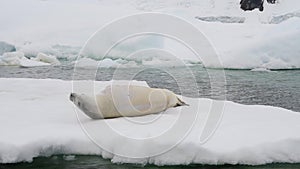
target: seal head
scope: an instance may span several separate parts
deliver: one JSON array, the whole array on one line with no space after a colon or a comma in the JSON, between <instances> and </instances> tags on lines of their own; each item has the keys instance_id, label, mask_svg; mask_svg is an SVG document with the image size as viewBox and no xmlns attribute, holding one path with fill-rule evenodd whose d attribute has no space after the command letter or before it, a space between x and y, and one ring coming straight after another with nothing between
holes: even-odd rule
<instances>
[{"instance_id":1,"label":"seal head","mask_svg":"<svg viewBox=\"0 0 300 169\"><path fill-rule=\"evenodd\" d=\"M93 98L84 94L71 93L69 97L70 101L72 101L78 108L82 110L85 114L94 119L103 119L103 116L102 118L101 113L97 113L100 111L99 110L97 106L96 100Z\"/></svg>"}]
</instances>

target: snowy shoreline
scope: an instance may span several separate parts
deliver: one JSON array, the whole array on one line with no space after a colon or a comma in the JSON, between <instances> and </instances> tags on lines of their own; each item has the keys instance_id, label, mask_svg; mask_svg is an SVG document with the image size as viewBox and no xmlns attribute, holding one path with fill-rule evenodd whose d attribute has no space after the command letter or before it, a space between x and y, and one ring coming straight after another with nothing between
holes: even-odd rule
<instances>
[{"instance_id":1,"label":"snowy shoreline","mask_svg":"<svg viewBox=\"0 0 300 169\"><path fill-rule=\"evenodd\" d=\"M91 120L80 112L76 115L76 110L68 98L69 94L72 90L72 82L52 79L28 79L0 78L0 104L1 108L0 115L0 132L3 133L0 139L0 163L13 163L25 161L30 162L35 157L60 154L99 155L115 163L135 163L161 165L214 164L242 164L257 165L271 163L300 163L300 157L300 113L276 107L256 105L245 105L224 101L224 113L220 124L213 136L204 144L199 144L199 136L204 126L203 121L209 110L212 100L202 98L196 99L184 98L191 106L181 108L172 108L161 114L130 118L121 118L105 120ZM146 139L150 136L159 136L167 128L178 122L179 117L184 119L197 116L191 129L182 140L168 151L155 156L150 155L159 148L167 148L177 142L171 136L161 140L146 140L137 143L128 138ZM82 125L90 135L100 133L104 149L100 148L92 142L83 130ZM111 82L106 81L96 83L96 92ZM90 81L74 81L78 86L83 87L90 83ZM112 133L104 128L107 124L121 134ZM128 121L144 122L158 118L152 123L145 125ZM129 158L123 157L141 155L152 157ZM146 82L136 82L137 84L146 85ZM174 137L181 131L176 131ZM81 125L77 122L79 118Z\"/></svg>"}]
</instances>

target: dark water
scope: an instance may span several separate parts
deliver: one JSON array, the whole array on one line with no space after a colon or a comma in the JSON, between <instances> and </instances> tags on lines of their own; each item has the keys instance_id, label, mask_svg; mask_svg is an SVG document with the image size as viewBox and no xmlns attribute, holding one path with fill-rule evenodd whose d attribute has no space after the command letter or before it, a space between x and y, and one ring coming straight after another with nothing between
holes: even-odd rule
<instances>
[{"instance_id":1,"label":"dark water","mask_svg":"<svg viewBox=\"0 0 300 169\"><path fill-rule=\"evenodd\" d=\"M185 67L179 68L125 68L121 69L103 68L97 70L87 69L75 69L71 66L45 67L28 68L8 67L0 67L0 78L51 78L67 80L77 79L86 80L109 80L113 79L124 80L141 80L145 81L152 87L168 88L178 94L191 97L204 97L218 99L225 99L244 104L255 104L276 106L300 112L300 70L292 70L265 72L253 72L249 70L225 70L207 69L200 66ZM23 163L0 165L0 169L38 169L42 168L51 169L62 169L69 168L80 169L87 168L91 169L98 168L124 169L135 168L145 168L149 169L160 168L182 168L221 169L296 169L300 168L300 164L274 164L258 166L226 165L211 166L207 165L169 166L160 167L151 165L113 164L109 160L105 160L98 156L67 156L59 155L50 157L39 157L34 159L32 163Z\"/></svg>"},{"instance_id":2,"label":"dark water","mask_svg":"<svg viewBox=\"0 0 300 169\"><path fill-rule=\"evenodd\" d=\"M178 94L191 97L203 97L217 99L225 99L244 104L255 104L276 106L300 112L300 70L291 70L264 72L253 72L249 70L224 70L206 69L200 66L185 67L179 68L120 68L122 69L102 68L97 70L89 69L75 69L71 66L47 67L26 68L12 67L2 67L0 69L0 77L6 77L10 78L14 77L23 78L51 78L67 80L77 79L103 80L120 79L127 80L141 80L145 81L152 87L168 88Z\"/></svg>"},{"instance_id":3,"label":"dark water","mask_svg":"<svg viewBox=\"0 0 300 169\"><path fill-rule=\"evenodd\" d=\"M23 163L0 165L0 169L59 169L130 169L134 168L139 169L179 169L183 168L192 169L299 169L300 164L273 164L257 166L237 165L198 165L164 166L145 165L131 164L114 164L109 161L99 157L100 156L73 156L70 158L69 156L57 155L59 156L45 157L41 157L34 159L32 163Z\"/></svg>"}]
</instances>

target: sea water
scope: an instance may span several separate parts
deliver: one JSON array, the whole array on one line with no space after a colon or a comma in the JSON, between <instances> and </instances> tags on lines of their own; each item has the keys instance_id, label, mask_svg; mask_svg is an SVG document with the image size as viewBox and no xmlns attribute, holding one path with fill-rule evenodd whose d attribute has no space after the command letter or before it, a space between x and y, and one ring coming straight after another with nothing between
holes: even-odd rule
<instances>
[{"instance_id":1,"label":"sea water","mask_svg":"<svg viewBox=\"0 0 300 169\"><path fill-rule=\"evenodd\" d=\"M187 67L167 67L121 68L108 68L90 69L80 68L74 69L74 66L62 65L63 66L25 68L15 67L0 67L0 78L34 78L38 79L43 78L50 78L68 80L95 80L99 81L110 80L139 80L146 81L152 87L168 88L178 94L193 97L203 97L217 99L225 99L244 104L253 104L267 105L281 107L295 111L300 113L300 106L299 102L300 94L300 70L264 71L236 70L207 69L199 65L195 65ZM0 165L0 169L39 168L72 168L76 169L83 168L111 168L113 169L124 168L201 168L205 169L224 168L228 169L233 168L247 169L249 168L262 169L293 169L300 168L300 164L274 164L259 166L243 166L239 165L235 166L229 165L215 166L199 165L177 166L166 166L162 167L150 165L145 166L130 164L115 164L98 156L57 155L49 157L42 157L34 158L33 163L23 163ZM214 79L218 78L223 80Z\"/></svg>"},{"instance_id":2,"label":"sea water","mask_svg":"<svg viewBox=\"0 0 300 169\"><path fill-rule=\"evenodd\" d=\"M98 156L76 156L57 155L49 157L40 157L36 158L30 163L22 163L12 164L0 165L0 169L131 169L135 168L152 169L179 169L183 168L196 169L300 169L300 164L272 164L256 166L238 165L204 165L170 166L138 165L140 164L116 164L112 163L108 160L102 158Z\"/></svg>"},{"instance_id":3,"label":"sea water","mask_svg":"<svg viewBox=\"0 0 300 169\"><path fill-rule=\"evenodd\" d=\"M92 69L78 68L74 69L74 66L53 66L26 68L22 68L10 66L0 66L0 78L30 78L43 79L48 78L68 80L95 80L99 81L116 80L134 80L145 81L152 87L166 88L173 91L178 94L190 97L200 97L216 99L224 99L244 104L253 105L257 104L262 105L267 105L286 108L300 113L300 106L299 102L300 94L300 70L284 70L264 71L236 70L209 69L205 68L200 65L194 65L187 67L166 67L168 68L158 67L128 68L104 68Z\"/></svg>"}]
</instances>

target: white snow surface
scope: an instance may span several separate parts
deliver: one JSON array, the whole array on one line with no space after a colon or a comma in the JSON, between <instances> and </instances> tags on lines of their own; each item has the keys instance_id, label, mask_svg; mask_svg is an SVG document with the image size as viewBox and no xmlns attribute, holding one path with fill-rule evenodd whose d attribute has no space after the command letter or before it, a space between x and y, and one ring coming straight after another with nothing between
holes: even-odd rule
<instances>
[{"instance_id":1,"label":"white snow surface","mask_svg":"<svg viewBox=\"0 0 300 169\"><path fill-rule=\"evenodd\" d=\"M180 164L187 165L192 163L203 164L246 164L255 165L276 162L284 162L293 163L300 162L300 113L276 107L257 105L243 105L227 101L218 101L223 107L223 116L217 129L207 142L201 144L199 140L206 116L210 109L211 104L214 100L202 98L183 98L190 106L171 108L160 114L155 114L147 116L101 120L92 120L86 116L69 101L69 92L84 92L90 85L95 86L95 92L99 91L112 82L104 81L93 82L89 81L66 81L50 79L10 79L1 78L0 83L0 134L0 163L13 163L23 161L32 161L34 157L58 154L75 154L98 155L108 159L115 163L134 163L162 165L173 165ZM180 135L181 129L193 124L184 137ZM165 131L169 132L168 138L148 140L153 137L160 137ZM102 146L97 146L88 136L98 138ZM157 150L165 150L166 147L172 147L166 151L162 151L154 156L150 155ZM138 85L148 85L144 82L132 82ZM178 123L179 128L172 130L173 125ZM192 123L187 119L194 119ZM181 138L179 142L174 138ZM108 126L113 130L108 130Z\"/></svg>"},{"instance_id":2,"label":"white snow surface","mask_svg":"<svg viewBox=\"0 0 300 169\"><path fill-rule=\"evenodd\" d=\"M0 34L1 40L14 44L18 50L22 51L27 55L35 55L39 52L43 52L47 54L55 53L56 57L74 59L74 51L69 47L82 47L91 35L105 25L118 18L143 12L159 12L176 16L182 18L191 23L206 35L207 39L211 42L219 56L220 61L224 64L220 67L229 68L251 69L256 68L281 69L289 69L300 68L299 45L300 33L299 29L300 23L299 18L300 4L300 0L278 0L278 3L272 5L265 2L265 9L262 13L257 10L249 12L241 11L239 4L239 0L228 0L224 1L214 0L154 0L145 0L141 1L131 0L77 0L73 1L63 0L29 0L25 1L13 0L2 0L0 3L1 8L0 13L0 22L4 23L0 29ZM195 17L205 17L217 19L226 17L229 23L222 23L211 21L201 21ZM162 48L180 51L181 49L162 40L164 44ZM190 58L189 52L184 51L176 54L180 57L185 60ZM244 23L230 23L231 19L238 18L244 19ZM57 50L56 45L66 47L63 51ZM206 65L204 66L212 67L221 66L216 64ZM154 61L150 64L160 63L161 61ZM117 64L115 60L111 65ZM125 56L119 55L120 58Z\"/></svg>"}]
</instances>

